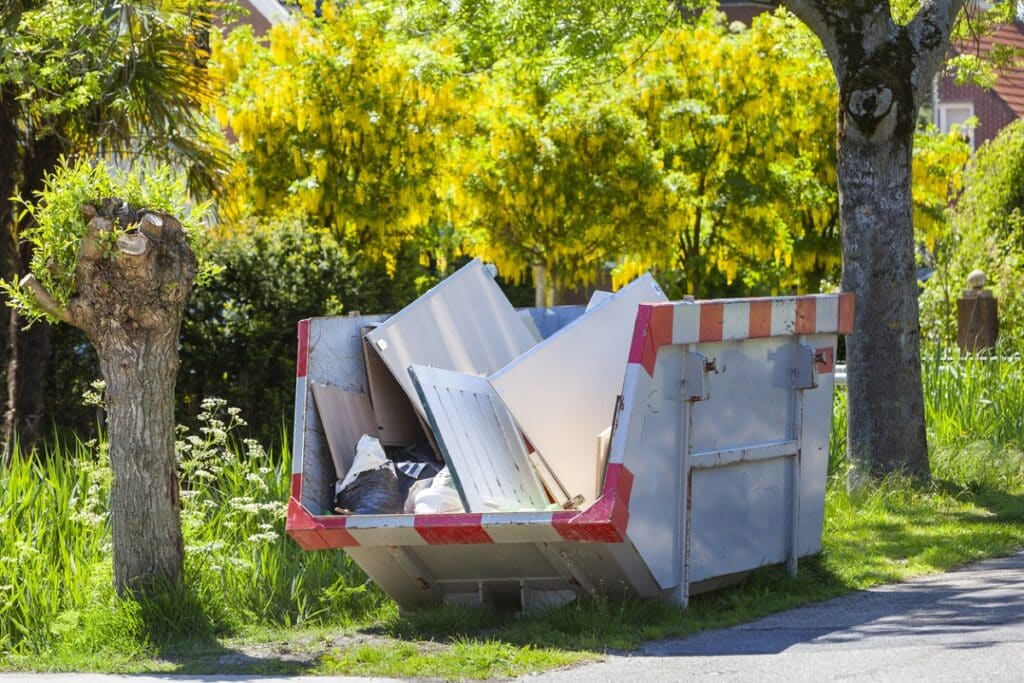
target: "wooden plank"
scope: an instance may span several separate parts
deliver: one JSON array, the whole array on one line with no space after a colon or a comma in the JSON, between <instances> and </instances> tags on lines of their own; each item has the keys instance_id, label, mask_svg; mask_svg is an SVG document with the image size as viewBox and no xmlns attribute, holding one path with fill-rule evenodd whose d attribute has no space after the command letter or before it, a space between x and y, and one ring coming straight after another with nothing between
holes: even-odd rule
<instances>
[{"instance_id":1,"label":"wooden plank","mask_svg":"<svg viewBox=\"0 0 1024 683\"><path fill-rule=\"evenodd\" d=\"M467 512L491 512L503 509L543 509L548 503L548 499L528 459L525 443L512 418L485 378L415 364L409 371L427 413L427 417Z\"/></svg>"},{"instance_id":2,"label":"wooden plank","mask_svg":"<svg viewBox=\"0 0 1024 683\"><path fill-rule=\"evenodd\" d=\"M368 398L364 393L346 391L332 386L312 383L312 391L327 440L337 478L342 479L351 467L357 442L365 434L376 435L376 425Z\"/></svg>"},{"instance_id":3,"label":"wooden plank","mask_svg":"<svg viewBox=\"0 0 1024 683\"><path fill-rule=\"evenodd\" d=\"M471 374L490 374L500 369L535 344L534 339L488 271L479 260L474 260L446 279L370 332L366 337L401 386L419 414L424 415L423 407L408 373L409 365L424 365Z\"/></svg>"},{"instance_id":4,"label":"wooden plank","mask_svg":"<svg viewBox=\"0 0 1024 683\"><path fill-rule=\"evenodd\" d=\"M587 503L596 499L600 480L594 437L611 425L617 396L621 390L639 303L666 301L666 297L650 275L644 275L589 310L573 322L531 349L488 379L530 442L550 465L554 473L565 485L570 496L582 495Z\"/></svg>"}]
</instances>

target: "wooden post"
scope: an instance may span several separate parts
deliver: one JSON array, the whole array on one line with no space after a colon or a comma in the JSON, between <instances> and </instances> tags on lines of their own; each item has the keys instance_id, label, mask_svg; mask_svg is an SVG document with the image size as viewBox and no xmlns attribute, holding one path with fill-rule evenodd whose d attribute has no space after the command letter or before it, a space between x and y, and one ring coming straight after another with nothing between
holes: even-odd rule
<instances>
[{"instance_id":1,"label":"wooden post","mask_svg":"<svg viewBox=\"0 0 1024 683\"><path fill-rule=\"evenodd\" d=\"M986 277L982 271L974 270L968 277L968 289L963 290L957 302L958 321L957 340L962 353L976 353L995 347L998 335L998 321L997 300L989 289L985 289Z\"/></svg>"}]
</instances>

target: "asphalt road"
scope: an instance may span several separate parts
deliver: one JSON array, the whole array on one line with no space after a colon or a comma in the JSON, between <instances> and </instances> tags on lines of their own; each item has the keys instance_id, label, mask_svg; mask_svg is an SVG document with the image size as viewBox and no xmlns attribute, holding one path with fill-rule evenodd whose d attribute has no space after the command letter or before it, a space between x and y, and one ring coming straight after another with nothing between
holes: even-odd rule
<instances>
[{"instance_id":1,"label":"asphalt road","mask_svg":"<svg viewBox=\"0 0 1024 683\"><path fill-rule=\"evenodd\" d=\"M925 681L939 683L946 681L1024 681L1024 553L1009 558L983 562L955 572L873 589L782 613L730 629L703 633L689 638L652 642L629 656L611 655L605 662L524 678L528 683L658 681L698 680L725 681ZM146 676L109 676L62 674L0 674L0 683L26 680L36 683L180 683L219 680L277 683L301 681L365 681L385 679L252 677Z\"/></svg>"},{"instance_id":2,"label":"asphalt road","mask_svg":"<svg viewBox=\"0 0 1024 683\"><path fill-rule=\"evenodd\" d=\"M983 562L959 571L878 588L797 609L729 629L699 634L688 638L650 643L631 656L610 656L606 662L535 677L543 682L690 680L739 681L926 681L933 683L948 681L1024 681L1024 553L1009 558Z\"/></svg>"}]
</instances>

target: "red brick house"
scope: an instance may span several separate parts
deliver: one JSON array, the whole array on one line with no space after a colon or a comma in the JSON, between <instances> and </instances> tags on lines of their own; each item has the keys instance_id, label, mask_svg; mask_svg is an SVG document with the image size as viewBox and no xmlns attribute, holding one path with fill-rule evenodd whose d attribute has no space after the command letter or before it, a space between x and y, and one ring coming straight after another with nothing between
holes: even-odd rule
<instances>
[{"instance_id":1,"label":"red brick house","mask_svg":"<svg viewBox=\"0 0 1024 683\"><path fill-rule=\"evenodd\" d=\"M1024 118L1024 59L1018 59L1014 66L997 72L997 80L991 89L985 89L975 85L957 85L952 74L946 74L939 79L935 89L933 102L934 122L944 132L948 132L951 126L962 123L972 116L977 117L977 126L967 133L974 149L993 137L1004 127L1019 118ZM992 35L985 36L957 45L956 50L961 53L983 55L997 45L1005 45L1024 50L1024 19L998 27Z\"/></svg>"}]
</instances>

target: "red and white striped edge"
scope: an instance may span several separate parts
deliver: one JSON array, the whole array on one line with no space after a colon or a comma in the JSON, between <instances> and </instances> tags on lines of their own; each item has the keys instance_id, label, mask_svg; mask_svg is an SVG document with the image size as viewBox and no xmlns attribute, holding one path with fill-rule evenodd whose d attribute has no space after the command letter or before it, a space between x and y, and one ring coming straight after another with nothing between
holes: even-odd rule
<instances>
[{"instance_id":1,"label":"red and white striped edge","mask_svg":"<svg viewBox=\"0 0 1024 683\"><path fill-rule=\"evenodd\" d=\"M633 476L622 463L609 463L602 496L584 511L481 513L468 513L421 515L362 515L358 516L314 515L293 495L289 501L286 530L304 550L313 550L359 546L363 547L469 544L557 542L617 543L624 540L629 514L629 502ZM293 474L292 491L301 491L301 474Z\"/></svg>"},{"instance_id":2,"label":"red and white striped edge","mask_svg":"<svg viewBox=\"0 0 1024 683\"><path fill-rule=\"evenodd\" d=\"M601 496L584 511L437 514L433 515L314 515L302 505L301 434L309 350L309 320L299 321L298 340L295 449L286 530L304 550L355 547L551 542L618 543L626 539L633 475L614 448L610 456ZM651 376L658 348L662 345L728 341L784 335L804 335L852 332L854 295L842 294L760 299L746 299L648 304L639 306L625 379L626 386L637 386L635 373L641 366ZM834 347L825 347L819 372L831 372L834 362Z\"/></svg>"},{"instance_id":3,"label":"red and white striped edge","mask_svg":"<svg viewBox=\"0 0 1024 683\"><path fill-rule=\"evenodd\" d=\"M641 365L652 375L658 349L664 345L671 345L735 341L784 335L847 334L852 333L854 316L854 295L847 293L790 297L715 300L641 304L638 311L629 358L629 363ZM831 372L834 361L834 350L823 350L826 359L818 370Z\"/></svg>"}]
</instances>

